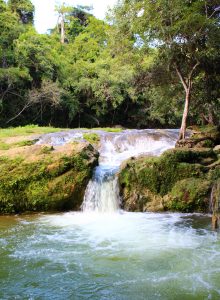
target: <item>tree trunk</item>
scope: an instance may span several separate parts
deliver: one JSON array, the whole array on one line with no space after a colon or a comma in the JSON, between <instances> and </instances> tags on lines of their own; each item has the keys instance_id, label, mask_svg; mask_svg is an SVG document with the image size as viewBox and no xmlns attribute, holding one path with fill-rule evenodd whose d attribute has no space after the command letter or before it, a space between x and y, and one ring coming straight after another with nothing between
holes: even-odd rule
<instances>
[{"instance_id":1,"label":"tree trunk","mask_svg":"<svg viewBox=\"0 0 220 300\"><path fill-rule=\"evenodd\" d=\"M184 88L186 96L185 97L185 105L183 114L181 127L179 135L179 140L184 139L185 139L187 123L187 119L189 110L190 98L191 98L192 82L192 77L194 72L199 65L200 64L198 60L195 65L192 68L187 77L187 81L184 77L182 73L177 64L175 66L177 74Z\"/></svg>"},{"instance_id":2,"label":"tree trunk","mask_svg":"<svg viewBox=\"0 0 220 300\"><path fill-rule=\"evenodd\" d=\"M61 19L61 43L64 44L65 42L65 26L64 17L62 14Z\"/></svg>"},{"instance_id":3,"label":"tree trunk","mask_svg":"<svg viewBox=\"0 0 220 300\"><path fill-rule=\"evenodd\" d=\"M185 139L187 123L187 119L189 110L190 99L191 93L191 87L189 87L186 92L185 103L184 111L183 114L181 127L179 135L179 140L184 139Z\"/></svg>"}]
</instances>

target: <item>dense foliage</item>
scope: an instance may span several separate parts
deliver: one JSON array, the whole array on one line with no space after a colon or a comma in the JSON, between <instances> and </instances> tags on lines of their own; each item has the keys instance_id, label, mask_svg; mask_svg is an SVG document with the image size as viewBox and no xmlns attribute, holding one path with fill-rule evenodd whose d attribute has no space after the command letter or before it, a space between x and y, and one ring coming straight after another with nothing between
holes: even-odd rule
<instances>
[{"instance_id":1,"label":"dense foliage","mask_svg":"<svg viewBox=\"0 0 220 300\"><path fill-rule=\"evenodd\" d=\"M45 34L38 34L33 26L34 8L30 0L13 0L7 1L0 0L0 127L4 127L30 124L49 125L65 127L85 127L121 125L131 127L180 127L185 102L188 98L190 109L185 105L185 111L189 117L189 123L212 123L219 124L220 98L219 88L220 74L220 34L219 25L220 9L218 0L197 0L171 1L163 0L153 1L121 0L109 14L106 22L99 20L92 15L89 7L76 7L58 6L56 10L60 20L58 26Z\"/></svg>"}]
</instances>

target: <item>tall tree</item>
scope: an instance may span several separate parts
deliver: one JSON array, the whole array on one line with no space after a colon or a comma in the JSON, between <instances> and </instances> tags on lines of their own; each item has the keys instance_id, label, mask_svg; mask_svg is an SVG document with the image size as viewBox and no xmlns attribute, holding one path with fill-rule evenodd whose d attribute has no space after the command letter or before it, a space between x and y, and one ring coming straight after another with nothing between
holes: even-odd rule
<instances>
[{"instance_id":1,"label":"tall tree","mask_svg":"<svg viewBox=\"0 0 220 300\"><path fill-rule=\"evenodd\" d=\"M73 41L75 37L79 35L88 24L89 22L88 20L92 15L89 13L92 8L87 6L81 6L73 7L63 4L55 7L55 9L58 14L58 22L57 26L60 34L60 40L63 45L66 42L70 42L71 39Z\"/></svg>"},{"instance_id":2,"label":"tall tree","mask_svg":"<svg viewBox=\"0 0 220 300\"><path fill-rule=\"evenodd\" d=\"M179 138L184 139L185 135L190 102L192 94L193 82L202 60L206 54L210 35L214 31L219 34L219 0L213 0L208 1L204 0L186 0L182 1L176 0L159 0L155 1L147 0L142 1L134 0L123 0L118 2L113 14L113 21L120 26L121 30L129 30L136 39L135 43L138 47L138 40L140 44L147 44L159 49L159 54L158 58L166 64L170 72L175 72L181 83L185 92L185 104ZM217 50L213 48L212 52Z\"/></svg>"},{"instance_id":3,"label":"tall tree","mask_svg":"<svg viewBox=\"0 0 220 300\"><path fill-rule=\"evenodd\" d=\"M58 14L58 23L57 25L59 29L60 33L60 40L63 45L65 42L65 38L66 34L65 25L66 22L70 12L72 9L71 7L67 6L63 3L62 5L56 6L56 8L55 9Z\"/></svg>"}]
</instances>

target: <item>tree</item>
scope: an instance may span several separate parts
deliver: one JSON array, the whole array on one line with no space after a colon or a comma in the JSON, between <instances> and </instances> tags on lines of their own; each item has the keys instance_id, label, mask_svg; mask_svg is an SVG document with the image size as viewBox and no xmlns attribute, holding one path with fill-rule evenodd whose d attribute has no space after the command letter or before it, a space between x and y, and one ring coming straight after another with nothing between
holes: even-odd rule
<instances>
[{"instance_id":1,"label":"tree","mask_svg":"<svg viewBox=\"0 0 220 300\"><path fill-rule=\"evenodd\" d=\"M49 37L50 36L38 34L34 29L30 29L30 30L24 33L18 38L16 42L15 55L17 63L20 68L25 68L29 70L30 77L32 78L31 88L40 88L44 78L56 81L56 75L58 67L59 60L58 55L56 49L56 42Z\"/></svg>"},{"instance_id":2,"label":"tree","mask_svg":"<svg viewBox=\"0 0 220 300\"><path fill-rule=\"evenodd\" d=\"M187 119L189 111L189 107L192 94L193 83L202 60L206 54L210 34L214 31L219 32L219 10L218 1L192 0L181 1L177 0L160 0L156 1L146 0L142 1L134 0L130 1L122 0L116 7L113 14L113 21L115 24L119 23L122 30L129 30L136 39L135 43L138 48L138 40L141 40L140 45L149 45L159 50L158 59L166 64L169 72L175 72L181 83L185 92L185 104L179 138L184 140L186 129ZM212 51L217 51L213 47Z\"/></svg>"},{"instance_id":3,"label":"tree","mask_svg":"<svg viewBox=\"0 0 220 300\"><path fill-rule=\"evenodd\" d=\"M60 30L60 40L63 45L65 42L65 23L67 20L67 18L72 9L71 7L67 6L63 3L62 5L58 6L56 6L55 10L58 14L58 26L60 26L60 28L58 27Z\"/></svg>"},{"instance_id":4,"label":"tree","mask_svg":"<svg viewBox=\"0 0 220 300\"><path fill-rule=\"evenodd\" d=\"M56 7L55 9L58 14L58 27L60 34L60 40L63 45L66 41L74 40L75 37L79 35L88 24L88 20L92 15L88 12L93 8L86 6L79 6L75 7L67 6L64 4L61 5Z\"/></svg>"},{"instance_id":5,"label":"tree","mask_svg":"<svg viewBox=\"0 0 220 300\"><path fill-rule=\"evenodd\" d=\"M34 18L34 6L31 2L30 0L9 0L8 3L9 8L13 11L13 12L18 14L20 19L23 24L33 24Z\"/></svg>"},{"instance_id":6,"label":"tree","mask_svg":"<svg viewBox=\"0 0 220 300\"><path fill-rule=\"evenodd\" d=\"M27 110L34 107L38 107L38 108L36 112L35 119L39 114L42 122L43 117L43 114L46 108L49 106L50 108L54 107L56 108L60 106L61 97L62 95L62 91L61 89L56 82L52 82L49 80L44 80L40 88L34 88L28 91L28 92L26 96L27 98L22 108L17 107L18 112L11 118L5 123L10 123L19 117Z\"/></svg>"}]
</instances>

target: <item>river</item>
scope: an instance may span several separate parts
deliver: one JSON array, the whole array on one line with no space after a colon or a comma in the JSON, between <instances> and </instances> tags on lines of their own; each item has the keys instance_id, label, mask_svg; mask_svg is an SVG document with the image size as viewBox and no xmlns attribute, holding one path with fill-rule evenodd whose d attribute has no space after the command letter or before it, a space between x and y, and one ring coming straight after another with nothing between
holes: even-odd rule
<instances>
[{"instance_id":1,"label":"river","mask_svg":"<svg viewBox=\"0 0 220 300\"><path fill-rule=\"evenodd\" d=\"M121 163L129 157L143 155L159 155L167 149L174 147L177 136L177 131L126 131L128 132L103 134L101 139L100 158L99 166L95 169L93 177L87 188L81 212L71 212L56 214L44 214L0 217L0 299L86 299L103 300L182 299L220 299L220 232L211 230L210 217L206 215L192 214L162 213L130 213L120 210L120 200L117 181L117 173ZM46 136L51 140L51 144L57 144L58 134ZM69 141L69 137L76 133L68 133L68 138L59 139L59 143Z\"/></svg>"}]
</instances>

